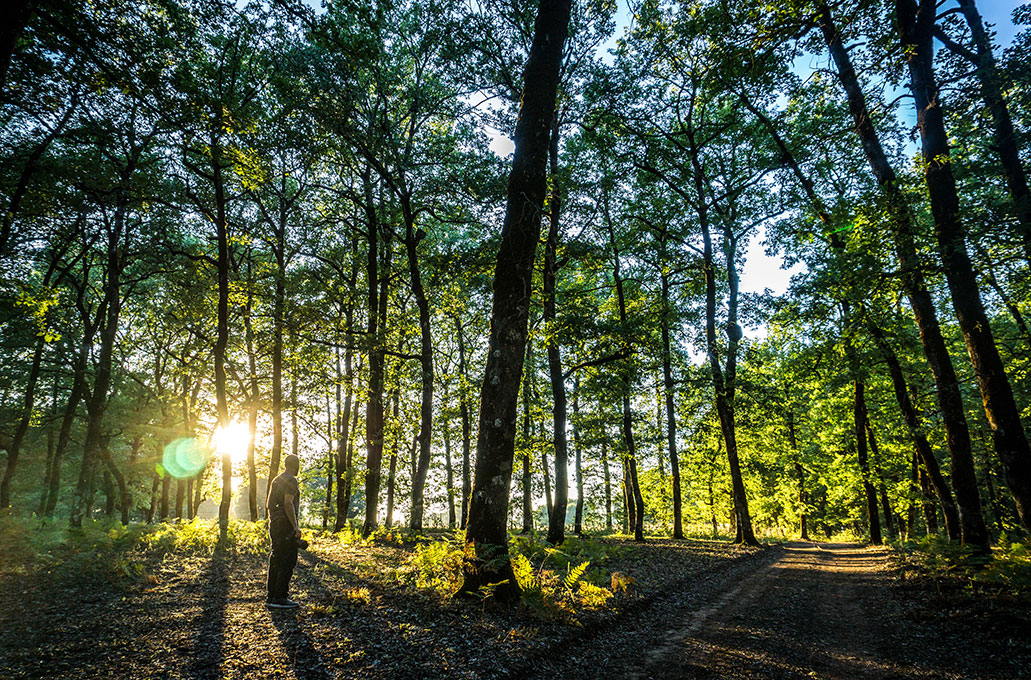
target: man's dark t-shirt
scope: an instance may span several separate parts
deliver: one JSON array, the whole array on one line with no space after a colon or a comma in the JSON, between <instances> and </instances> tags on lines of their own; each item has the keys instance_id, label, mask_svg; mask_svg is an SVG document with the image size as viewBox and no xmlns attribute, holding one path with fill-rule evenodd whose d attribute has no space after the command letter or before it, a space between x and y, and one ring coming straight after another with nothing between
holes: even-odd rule
<instances>
[{"instance_id":1,"label":"man's dark t-shirt","mask_svg":"<svg viewBox=\"0 0 1031 680\"><path fill-rule=\"evenodd\" d=\"M284 471L273 480L267 502L267 515L270 522L278 520L288 522L288 517L284 505L284 497L288 494L293 495L294 514L297 518L299 514L299 489L297 479L292 475Z\"/></svg>"}]
</instances>

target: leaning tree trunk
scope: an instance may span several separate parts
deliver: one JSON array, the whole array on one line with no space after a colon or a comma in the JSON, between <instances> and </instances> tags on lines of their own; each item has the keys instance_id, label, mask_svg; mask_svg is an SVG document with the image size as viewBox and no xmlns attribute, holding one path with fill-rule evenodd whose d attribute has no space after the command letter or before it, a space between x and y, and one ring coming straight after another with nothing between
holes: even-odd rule
<instances>
[{"instance_id":1,"label":"leaning tree trunk","mask_svg":"<svg viewBox=\"0 0 1031 680\"><path fill-rule=\"evenodd\" d=\"M1026 171L1020 158L1020 145L1002 87L1002 78L999 73L988 33L974 0L958 0L960 13L964 15L974 43L974 53L950 40L940 28L934 27L934 32L952 51L969 60L976 68L976 73L985 105L992 119L994 144L990 147L997 154L1003 170L1017 220L1018 235L1023 246L1025 260L1031 263L1031 194L1029 190Z\"/></svg>"},{"instance_id":2,"label":"leaning tree trunk","mask_svg":"<svg viewBox=\"0 0 1031 680\"><path fill-rule=\"evenodd\" d=\"M1006 469L1007 481L1023 525L1031 530L1031 454L1009 380L1006 375L980 295L976 276L966 248L965 231L960 218L958 197L950 159L950 150L938 88L933 69L933 31L937 6L933 0L921 0L919 5L913 0L895 0L901 44L906 56L922 145L923 167L938 247L957 320L969 354L996 449Z\"/></svg>"},{"instance_id":3,"label":"leaning tree trunk","mask_svg":"<svg viewBox=\"0 0 1031 680\"><path fill-rule=\"evenodd\" d=\"M527 329L533 269L546 188L547 160L550 124L554 115L563 47L567 35L571 4L570 0L542 0L538 10L532 45L524 73L524 86L514 138L515 149L507 193L507 206L493 284L493 301L487 361L481 393L476 465L466 537L475 549L475 559L466 560L463 592L476 593L481 585L496 584L495 596L506 600L519 594L508 558L506 525L514 448L517 400Z\"/></svg>"},{"instance_id":4,"label":"leaning tree trunk","mask_svg":"<svg viewBox=\"0 0 1031 680\"><path fill-rule=\"evenodd\" d=\"M938 399L952 463L952 481L960 516L963 541L988 552L989 540L980 505L969 433L958 380L940 328L935 307L923 275L923 267L914 244L915 218L902 191L895 172L885 154L849 55L833 22L829 8L824 4L820 9L822 32L836 66L839 79L846 93L856 132L873 173L888 202L889 217L893 227L896 255L902 272L901 281L914 315L925 356L934 375Z\"/></svg>"},{"instance_id":5,"label":"leaning tree trunk","mask_svg":"<svg viewBox=\"0 0 1031 680\"><path fill-rule=\"evenodd\" d=\"M950 489L941 471L936 457L928 441L921 428L918 414L911 398L899 360L893 349L884 336L883 332L875 323L867 322L870 332L888 367L896 399L914 445L916 455L929 476L941 504L948 535L952 540L959 540L961 536L959 515Z\"/></svg>"}]
</instances>

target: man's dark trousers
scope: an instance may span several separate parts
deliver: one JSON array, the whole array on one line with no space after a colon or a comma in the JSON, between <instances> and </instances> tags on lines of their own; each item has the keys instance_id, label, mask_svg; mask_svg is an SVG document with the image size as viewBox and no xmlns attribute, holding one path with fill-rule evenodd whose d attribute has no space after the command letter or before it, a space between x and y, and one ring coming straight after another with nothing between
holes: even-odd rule
<instances>
[{"instance_id":1,"label":"man's dark trousers","mask_svg":"<svg viewBox=\"0 0 1031 680\"><path fill-rule=\"evenodd\" d=\"M288 589L293 570L297 561L298 547L295 535L288 520L282 519L273 519L270 523L269 529L272 546L272 550L270 554L267 585L269 601L287 598Z\"/></svg>"}]
</instances>

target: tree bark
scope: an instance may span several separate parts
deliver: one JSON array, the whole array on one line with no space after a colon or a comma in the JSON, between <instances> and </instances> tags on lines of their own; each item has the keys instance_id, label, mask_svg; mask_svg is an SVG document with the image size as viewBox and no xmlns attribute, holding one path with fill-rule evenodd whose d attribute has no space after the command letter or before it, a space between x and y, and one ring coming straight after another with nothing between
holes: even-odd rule
<instances>
[{"instance_id":1,"label":"tree bark","mask_svg":"<svg viewBox=\"0 0 1031 680\"><path fill-rule=\"evenodd\" d=\"M283 364L284 342L283 338L285 294L287 209L281 203L279 213L279 222L274 229L274 244L273 251L276 262L276 269L273 304L272 391L273 443L270 455L270 466L266 489L266 496L270 492L272 480L279 474L283 443Z\"/></svg>"},{"instance_id":2,"label":"tree bark","mask_svg":"<svg viewBox=\"0 0 1031 680\"><path fill-rule=\"evenodd\" d=\"M983 552L988 551L988 536L981 511L968 428L957 377L941 331L933 301L925 283L922 266L914 242L914 216L881 144L849 55L833 22L829 8L825 4L820 8L822 32L836 66L839 79L846 92L851 115L863 149L880 189L887 200L897 258L902 272L902 282L915 318L924 352L935 378L936 389L952 463L952 480L960 515L962 539Z\"/></svg>"},{"instance_id":3,"label":"tree bark","mask_svg":"<svg viewBox=\"0 0 1031 680\"><path fill-rule=\"evenodd\" d=\"M401 202L405 221L405 246L411 287L418 311L420 334L420 350L419 355L421 386L420 421L418 436L418 459L412 484L412 503L409 527L412 532L421 531L423 524L425 485L431 459L434 381L433 348L429 305L423 285L418 261L417 244L425 235L424 231L416 229L414 215L407 195Z\"/></svg>"},{"instance_id":4,"label":"tree bark","mask_svg":"<svg viewBox=\"0 0 1031 680\"><path fill-rule=\"evenodd\" d=\"M123 191L119 190L113 223L108 232L106 259L106 277L102 307L105 311L104 327L100 329L100 348L93 387L87 402L87 426L78 483L71 510L70 522L72 527L81 527L83 515L92 505L92 479L96 461L102 457L103 436L102 427L109 394L112 374L112 360L117 334L121 308L121 275L126 263L121 249L125 226L126 201ZM126 171L125 178L132 173L135 161L130 161Z\"/></svg>"},{"instance_id":5,"label":"tree bark","mask_svg":"<svg viewBox=\"0 0 1031 680\"><path fill-rule=\"evenodd\" d=\"M915 453L929 476L941 504L947 532L950 539L958 541L961 537L960 520L951 490L945 480L935 455L921 427L918 414L911 398L899 360L893 349L878 326L868 319L868 326L871 336L886 362L893 385L894 393L915 448Z\"/></svg>"},{"instance_id":6,"label":"tree bark","mask_svg":"<svg viewBox=\"0 0 1031 680\"><path fill-rule=\"evenodd\" d=\"M244 316L245 334L245 344L248 357L249 382L248 407L248 439L246 460L248 479L248 505L250 521L256 521L258 517L257 488L257 475L255 461L256 432L258 415L259 389L256 356L254 348L254 334L251 316L253 307L253 281L249 281L246 307ZM248 265L248 278L250 278L250 265Z\"/></svg>"},{"instance_id":7,"label":"tree bark","mask_svg":"<svg viewBox=\"0 0 1031 680\"><path fill-rule=\"evenodd\" d=\"M966 247L965 231L960 219L958 197L950 159L950 150L938 88L933 69L933 31L937 4L931 0L896 0L896 10L901 43L907 62L922 145L923 167L938 247L955 312L972 364L996 450L1006 469L1007 482L1023 525L1031 530L1031 454L1009 380L1005 373L981 299L977 281Z\"/></svg>"},{"instance_id":8,"label":"tree bark","mask_svg":"<svg viewBox=\"0 0 1031 680\"><path fill-rule=\"evenodd\" d=\"M390 451L388 467L388 476L386 494L386 518L384 526L388 529L392 527L395 498L396 469L401 436L399 412L399 393L395 390L392 395L393 411L392 427L393 433L393 438Z\"/></svg>"},{"instance_id":9,"label":"tree bark","mask_svg":"<svg viewBox=\"0 0 1031 680\"><path fill-rule=\"evenodd\" d=\"M8 67L14 53L16 43L22 32L28 24L32 16L37 0L13 0L5 11L7 17L0 30L0 93L5 89ZM0 255L4 248L0 247Z\"/></svg>"},{"instance_id":10,"label":"tree bark","mask_svg":"<svg viewBox=\"0 0 1031 680\"><path fill-rule=\"evenodd\" d=\"M607 432L603 432L601 443L601 455L603 468L605 500L605 512L606 530L610 532L613 531L612 508L611 478L608 451L608 447Z\"/></svg>"},{"instance_id":11,"label":"tree bark","mask_svg":"<svg viewBox=\"0 0 1031 680\"><path fill-rule=\"evenodd\" d=\"M380 327L386 316L390 253L392 249L389 238L384 238L384 272L381 278L378 273L379 243L378 233L379 226L369 173L367 169L363 177L367 226L368 257L367 261L368 311L369 372L368 399L366 406L366 429L367 465L365 485L366 507L362 532L365 537L374 531L378 523L378 503L381 479L384 409L383 400L384 364L384 350Z\"/></svg>"},{"instance_id":12,"label":"tree bark","mask_svg":"<svg viewBox=\"0 0 1031 680\"><path fill-rule=\"evenodd\" d=\"M865 386L863 380L857 379L854 382L854 404L855 438L858 462L862 477L862 484L865 497L871 543L877 545L883 543L882 538L875 487L871 481L870 468L867 453L867 441L866 432L868 415L865 400Z\"/></svg>"},{"instance_id":13,"label":"tree bark","mask_svg":"<svg viewBox=\"0 0 1031 680\"><path fill-rule=\"evenodd\" d=\"M941 39L945 46L974 65L985 105L992 119L994 143L991 147L999 157L1017 221L1018 235L1023 246L1025 260L1031 263L1031 195L1029 191L1026 171L1019 156L1020 146L1003 92L1002 82L986 28L974 0L958 0L959 9L970 29L975 49L973 53L955 44L937 27L933 28L935 35Z\"/></svg>"},{"instance_id":14,"label":"tree bark","mask_svg":"<svg viewBox=\"0 0 1031 680\"><path fill-rule=\"evenodd\" d=\"M462 479L461 522L460 527L463 531L467 526L469 501L471 490L471 423L467 396L468 382L466 371L465 348L463 328L456 314L455 320L458 348L459 388L459 405L462 433Z\"/></svg>"},{"instance_id":15,"label":"tree bark","mask_svg":"<svg viewBox=\"0 0 1031 680\"><path fill-rule=\"evenodd\" d=\"M549 225L545 246L543 274L543 303L547 342L547 355L553 406L553 437L555 480L554 502L549 503L549 525L547 539L552 545L559 545L565 538L565 523L568 500L568 456L566 431L567 421L567 399L559 345L557 340L556 285L558 272L560 265L557 258L561 201L558 173L559 116L556 111L549 141L550 186L547 204ZM548 473L545 467L545 479Z\"/></svg>"},{"instance_id":16,"label":"tree bark","mask_svg":"<svg viewBox=\"0 0 1031 680\"><path fill-rule=\"evenodd\" d=\"M481 393L476 465L466 538L475 548L476 560L466 560L463 592L476 592L481 585L504 583L495 589L495 596L504 600L519 596L507 555L506 521L514 451L516 410L531 295L532 273L545 194L549 128L554 115L563 47L567 35L571 4L570 0L542 0L537 13L532 44L524 73L524 86L514 138L515 149L507 194L507 206L493 285L493 301L487 363Z\"/></svg>"},{"instance_id":17,"label":"tree bark","mask_svg":"<svg viewBox=\"0 0 1031 680\"><path fill-rule=\"evenodd\" d=\"M454 480L454 473L452 465L450 431L450 418L444 417L442 424L442 436L444 444L445 460L445 475L446 491L448 511L448 529L454 529L457 521L455 505ZM443 394L445 403L447 400L447 394Z\"/></svg>"},{"instance_id":18,"label":"tree bark","mask_svg":"<svg viewBox=\"0 0 1031 680\"><path fill-rule=\"evenodd\" d=\"M531 384L533 368L532 355L532 341L527 340L525 364L529 369L523 373L522 380L523 414L522 443L524 448L522 458L522 528L521 533L526 534L530 533L534 530L532 499L532 481L531 458L532 454L531 435Z\"/></svg>"},{"instance_id":19,"label":"tree bark","mask_svg":"<svg viewBox=\"0 0 1031 680\"><path fill-rule=\"evenodd\" d=\"M662 365L665 397L666 421L666 436L672 479L673 539L683 539L682 514L682 496L677 438L676 415L674 399L674 384L672 370L672 355L670 325L669 277L664 268L660 276L663 311L661 319L661 337L663 345Z\"/></svg>"},{"instance_id":20,"label":"tree bark","mask_svg":"<svg viewBox=\"0 0 1031 680\"><path fill-rule=\"evenodd\" d=\"M230 259L228 238L227 203L222 175L220 140L213 133L211 148L212 157L211 164L215 195L217 255L217 329L214 347L214 368L218 427L226 428L230 422L227 397L225 364L226 360L229 332L228 308ZM219 546L228 545L228 527L232 493L232 462L230 453L224 452L221 459L222 486L218 517L219 531ZM215 120L221 121L221 110Z\"/></svg>"},{"instance_id":21,"label":"tree bark","mask_svg":"<svg viewBox=\"0 0 1031 680\"><path fill-rule=\"evenodd\" d=\"M880 464L880 457L878 447L869 417L866 423L866 430L872 462L873 471L877 479L878 485L878 489L885 525L889 538L893 540L896 538L896 534L893 510L890 503L887 491L886 484Z\"/></svg>"},{"instance_id":22,"label":"tree bark","mask_svg":"<svg viewBox=\"0 0 1031 680\"><path fill-rule=\"evenodd\" d=\"M576 481L577 491L577 499L575 508L574 531L578 536L583 536L583 524L584 492L582 458L582 446L580 432L579 395L580 381L578 376L574 383L572 404L574 417L572 424L574 447Z\"/></svg>"},{"instance_id":23,"label":"tree bark","mask_svg":"<svg viewBox=\"0 0 1031 680\"><path fill-rule=\"evenodd\" d=\"M623 371L621 390L622 394L622 432L626 450L625 462L629 484L627 503L628 511L632 507L632 528L636 542L644 542L643 530L644 504L638 478L636 452L630 403L631 381L629 365ZM613 278L617 296L620 326L626 328L628 321L620 261L620 253L616 240L613 226L610 221L607 200L607 193L602 192L605 205L605 214L613 257Z\"/></svg>"},{"instance_id":24,"label":"tree bark","mask_svg":"<svg viewBox=\"0 0 1031 680\"><path fill-rule=\"evenodd\" d=\"M45 336L41 334L37 338L33 354L30 370L23 397L22 414L7 452L7 462L3 477L0 481L0 509L10 507L11 484L19 457L21 446L31 421L34 404L35 391L39 376L42 362L43 351L45 347Z\"/></svg>"}]
</instances>

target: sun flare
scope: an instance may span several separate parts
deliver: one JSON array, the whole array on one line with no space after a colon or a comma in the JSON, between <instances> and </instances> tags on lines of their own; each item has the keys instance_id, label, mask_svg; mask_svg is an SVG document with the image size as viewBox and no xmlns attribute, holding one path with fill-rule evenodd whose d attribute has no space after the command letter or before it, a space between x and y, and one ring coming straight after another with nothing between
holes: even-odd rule
<instances>
[{"instance_id":1,"label":"sun flare","mask_svg":"<svg viewBox=\"0 0 1031 680\"><path fill-rule=\"evenodd\" d=\"M217 428L212 436L212 442L217 453L221 455L229 455L235 463L245 461L250 435L249 429L246 424L234 421L225 426Z\"/></svg>"}]
</instances>

